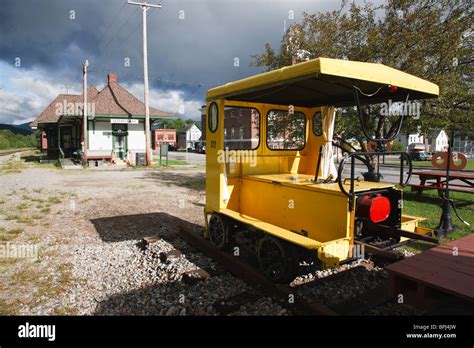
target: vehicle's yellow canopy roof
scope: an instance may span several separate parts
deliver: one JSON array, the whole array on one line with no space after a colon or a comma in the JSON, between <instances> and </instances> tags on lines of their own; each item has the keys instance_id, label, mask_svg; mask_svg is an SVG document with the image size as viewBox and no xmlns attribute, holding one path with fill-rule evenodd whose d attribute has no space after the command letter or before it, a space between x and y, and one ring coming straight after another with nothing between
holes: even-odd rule
<instances>
[{"instance_id":1,"label":"vehicle's yellow canopy roof","mask_svg":"<svg viewBox=\"0 0 474 348\"><path fill-rule=\"evenodd\" d=\"M405 100L409 93L409 100L431 98L439 96L439 87L433 83L382 64L351 61L326 58L318 58L312 60L257 75L210 89L207 94L207 101L219 98L251 102L312 107L327 105L342 106L354 105L354 86L358 87L364 94L371 94L378 91L374 96L370 97L360 94L361 103L375 103L389 100L396 101ZM389 91L388 85L397 86L398 90L394 92Z\"/></svg>"}]
</instances>

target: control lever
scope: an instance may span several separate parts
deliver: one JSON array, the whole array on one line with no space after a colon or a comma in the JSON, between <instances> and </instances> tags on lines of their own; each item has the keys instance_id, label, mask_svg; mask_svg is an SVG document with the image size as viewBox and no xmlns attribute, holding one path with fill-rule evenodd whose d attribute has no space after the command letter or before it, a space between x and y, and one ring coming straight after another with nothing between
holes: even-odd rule
<instances>
[{"instance_id":1,"label":"control lever","mask_svg":"<svg viewBox=\"0 0 474 348\"><path fill-rule=\"evenodd\" d=\"M360 176L357 176L354 180L358 182L361 182L361 180ZM352 179L349 178L345 178L344 181L344 185L345 185L347 180L351 181L350 180Z\"/></svg>"}]
</instances>

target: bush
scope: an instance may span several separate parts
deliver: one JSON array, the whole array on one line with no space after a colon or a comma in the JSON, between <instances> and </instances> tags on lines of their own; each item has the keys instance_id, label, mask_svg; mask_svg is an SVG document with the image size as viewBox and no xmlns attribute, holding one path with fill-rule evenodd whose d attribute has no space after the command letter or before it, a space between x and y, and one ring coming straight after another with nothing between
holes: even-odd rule
<instances>
[{"instance_id":1,"label":"bush","mask_svg":"<svg viewBox=\"0 0 474 348\"><path fill-rule=\"evenodd\" d=\"M36 147L36 142L35 135L32 134L30 135L15 134L9 130L0 130L0 150L12 149L32 147Z\"/></svg>"},{"instance_id":2,"label":"bush","mask_svg":"<svg viewBox=\"0 0 474 348\"><path fill-rule=\"evenodd\" d=\"M10 148L10 143L7 139L0 137L0 150L5 150Z\"/></svg>"},{"instance_id":3,"label":"bush","mask_svg":"<svg viewBox=\"0 0 474 348\"><path fill-rule=\"evenodd\" d=\"M394 140L392 146L392 151L402 151L404 150L403 147L402 143L401 143L398 141Z\"/></svg>"}]
</instances>

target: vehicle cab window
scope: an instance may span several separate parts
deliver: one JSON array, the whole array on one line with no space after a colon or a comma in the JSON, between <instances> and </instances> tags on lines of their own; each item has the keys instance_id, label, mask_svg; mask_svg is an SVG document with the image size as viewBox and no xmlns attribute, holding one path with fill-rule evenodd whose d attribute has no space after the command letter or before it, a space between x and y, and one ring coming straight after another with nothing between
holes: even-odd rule
<instances>
[{"instance_id":1,"label":"vehicle cab window","mask_svg":"<svg viewBox=\"0 0 474 348\"><path fill-rule=\"evenodd\" d=\"M224 113L224 147L230 150L254 150L258 148L260 140L260 114L256 108L230 106L225 108Z\"/></svg>"},{"instance_id":2,"label":"vehicle cab window","mask_svg":"<svg viewBox=\"0 0 474 348\"><path fill-rule=\"evenodd\" d=\"M267 114L267 145L270 150L302 150L305 146L306 120L305 114L297 111L291 112L288 110L270 110Z\"/></svg>"}]
</instances>

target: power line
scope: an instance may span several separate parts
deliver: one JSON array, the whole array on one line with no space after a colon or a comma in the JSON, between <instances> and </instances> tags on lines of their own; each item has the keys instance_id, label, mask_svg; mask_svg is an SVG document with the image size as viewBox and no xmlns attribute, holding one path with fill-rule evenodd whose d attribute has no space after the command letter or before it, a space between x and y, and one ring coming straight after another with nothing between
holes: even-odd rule
<instances>
[{"instance_id":1,"label":"power line","mask_svg":"<svg viewBox=\"0 0 474 348\"><path fill-rule=\"evenodd\" d=\"M125 26L136 12L138 11L138 8L135 8L132 12L127 19L120 28L115 34L112 38L103 49L101 53L97 59L98 62L102 57L111 43L118 35Z\"/></svg>"},{"instance_id":2,"label":"power line","mask_svg":"<svg viewBox=\"0 0 474 348\"><path fill-rule=\"evenodd\" d=\"M119 11L113 19L109 26L108 27L102 35L101 41L100 39L98 46L99 45L100 47L100 45L103 41L104 40L106 35L121 13L127 3L125 0L122 6Z\"/></svg>"},{"instance_id":3,"label":"power line","mask_svg":"<svg viewBox=\"0 0 474 348\"><path fill-rule=\"evenodd\" d=\"M142 23L139 20L137 24L137 25L134 29L134 30L130 32L130 33L125 40L121 41L120 45L115 48L109 55L110 56L111 56L125 44L140 27ZM102 62L99 67L98 70L102 69L100 68L105 68L105 66L103 62Z\"/></svg>"},{"instance_id":4,"label":"power line","mask_svg":"<svg viewBox=\"0 0 474 348\"><path fill-rule=\"evenodd\" d=\"M183 101L184 102L186 102L190 97L191 96L203 85L201 84L200 84L189 94L188 95Z\"/></svg>"}]
</instances>

